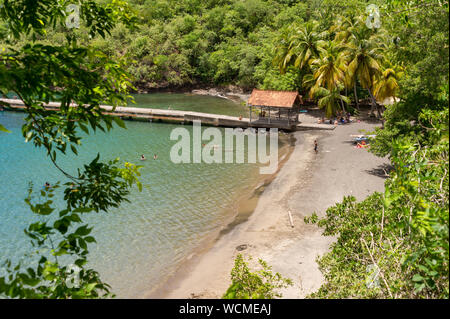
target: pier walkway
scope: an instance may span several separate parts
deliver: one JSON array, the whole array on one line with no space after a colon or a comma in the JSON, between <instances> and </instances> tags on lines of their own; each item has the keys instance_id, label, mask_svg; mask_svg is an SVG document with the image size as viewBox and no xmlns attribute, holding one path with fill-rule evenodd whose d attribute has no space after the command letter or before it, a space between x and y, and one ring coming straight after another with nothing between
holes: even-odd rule
<instances>
[{"instance_id":1,"label":"pier walkway","mask_svg":"<svg viewBox=\"0 0 450 319\"><path fill-rule=\"evenodd\" d=\"M202 125L237 128L248 128L250 122L248 118L240 118L231 116L196 112L190 111L168 110L148 108L126 107L117 107L113 110L113 106L101 105L100 107L108 114L120 117L125 120L158 121L164 122L189 124L196 120L201 121ZM295 128L297 130L332 130L336 127L334 125L307 123L298 123ZM2 97L1 101L9 104L9 109L21 111L25 109L24 103L18 99L3 99ZM55 102L45 103L46 110L59 110L59 103ZM275 122L269 124L265 123L264 128L279 128L283 129L283 127L279 127L279 123ZM256 123L252 123L252 126L259 127Z\"/></svg>"}]
</instances>

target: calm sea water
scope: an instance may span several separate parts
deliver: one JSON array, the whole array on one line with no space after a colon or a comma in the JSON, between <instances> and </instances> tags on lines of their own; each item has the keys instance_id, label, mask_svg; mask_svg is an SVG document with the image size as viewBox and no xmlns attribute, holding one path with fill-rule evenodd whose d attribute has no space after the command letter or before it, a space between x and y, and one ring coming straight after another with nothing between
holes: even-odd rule
<instances>
[{"instance_id":1,"label":"calm sea water","mask_svg":"<svg viewBox=\"0 0 450 319\"><path fill-rule=\"evenodd\" d=\"M68 171L75 173L77 167L93 159L98 151L104 161L118 157L122 160L136 163L145 167L141 168L143 191L139 193L136 188L129 197L131 203L125 203L118 209L114 209L108 214L93 214L85 219L94 226L94 235L99 243L90 246L90 265L99 271L105 281L111 284L118 297L140 297L164 281L207 235L223 226L230 216L229 208L234 206L236 198L258 179L258 167L254 164L173 164L169 157L170 149L176 142L169 139L171 130L178 126L169 124L136 122L127 122L127 130L117 128L108 133L97 133L86 137L77 157L72 154L59 157L59 164ZM0 123L13 132L9 134L0 132L0 259L10 258L17 260L31 249L23 230L29 224L33 217L23 200L30 180L38 188L46 182L65 181L64 176L52 166L42 150L36 148L30 143L25 143L20 131L24 117L23 113L0 112ZM219 109L226 114L242 111L242 107L232 102L216 98L180 95L158 94L154 96L137 96L138 105L159 108L170 104L174 110L186 108L196 111L206 111L205 106L209 105L208 111ZM142 162L138 160L140 154L146 154L149 160ZM64 203L60 200L56 202L61 209ZM153 160L153 154L158 154L157 160Z\"/></svg>"},{"instance_id":2,"label":"calm sea water","mask_svg":"<svg viewBox=\"0 0 450 319\"><path fill-rule=\"evenodd\" d=\"M248 116L248 110L240 104L227 99L210 96L206 96L178 93L155 93L151 94L137 94L133 95L136 105L131 104L128 106L141 107L148 107L160 109L168 109L169 107L174 110L182 110L216 114L221 114L233 116Z\"/></svg>"}]
</instances>

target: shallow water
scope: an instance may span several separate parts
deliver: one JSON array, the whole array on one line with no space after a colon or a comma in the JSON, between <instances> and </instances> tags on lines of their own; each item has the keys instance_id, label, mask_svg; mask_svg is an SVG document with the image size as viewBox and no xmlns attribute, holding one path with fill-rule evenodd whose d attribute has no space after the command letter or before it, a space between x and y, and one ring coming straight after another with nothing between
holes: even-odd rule
<instances>
[{"instance_id":1,"label":"shallow water","mask_svg":"<svg viewBox=\"0 0 450 319\"><path fill-rule=\"evenodd\" d=\"M227 99L210 96L197 95L181 93L154 93L150 94L137 94L133 95L136 104L129 104L129 106L140 107L149 107L159 109L167 109L202 112L204 113L219 114L234 116L247 116L248 110L241 103L237 103Z\"/></svg>"},{"instance_id":2,"label":"shallow water","mask_svg":"<svg viewBox=\"0 0 450 319\"><path fill-rule=\"evenodd\" d=\"M170 132L178 126L169 124L134 122L127 122L127 130L117 128L108 133L96 133L85 138L77 156L70 154L58 157L60 165L73 174L76 168L93 159L99 151L103 162L118 157L123 161L128 161L145 166L141 169L143 192L134 191L129 195L130 203L125 203L118 209L112 209L109 214L93 214L85 219L94 226L94 234L98 244L90 247L90 265L99 271L103 280L112 285L113 292L119 297L141 297L163 282L208 234L223 227L230 217L230 210L239 196L258 181L258 164L174 164L169 160L170 149L177 142L169 140ZM52 166L42 150L36 148L30 143L25 143L20 131L24 114L11 112L0 112L0 123L11 130L11 134L0 133L0 261L9 258L16 260L30 249L28 241L22 230L31 222L32 215L23 200L26 196L28 182L32 181L37 189L46 182L65 181L64 176ZM142 162L138 160L140 154L145 154L149 160ZM196 96L192 105L199 105ZM157 160L153 160L153 153L158 155ZM62 200L58 204L62 209ZM190 131L191 126L184 126Z\"/></svg>"}]
</instances>

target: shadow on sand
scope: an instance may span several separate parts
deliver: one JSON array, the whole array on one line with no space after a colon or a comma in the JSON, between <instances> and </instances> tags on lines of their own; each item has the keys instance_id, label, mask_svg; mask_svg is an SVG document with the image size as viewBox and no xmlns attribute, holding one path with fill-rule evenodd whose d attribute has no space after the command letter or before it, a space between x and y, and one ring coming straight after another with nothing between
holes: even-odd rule
<instances>
[{"instance_id":1,"label":"shadow on sand","mask_svg":"<svg viewBox=\"0 0 450 319\"><path fill-rule=\"evenodd\" d=\"M393 166L389 164L382 164L377 167L366 171L369 174L380 177L386 179L390 176L390 172L393 170Z\"/></svg>"}]
</instances>

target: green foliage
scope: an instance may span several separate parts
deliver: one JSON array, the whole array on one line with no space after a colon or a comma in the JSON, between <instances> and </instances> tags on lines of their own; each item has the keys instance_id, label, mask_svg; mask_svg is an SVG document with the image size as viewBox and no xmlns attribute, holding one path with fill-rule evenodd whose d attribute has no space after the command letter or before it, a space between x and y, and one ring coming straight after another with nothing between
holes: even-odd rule
<instances>
[{"instance_id":1,"label":"green foliage","mask_svg":"<svg viewBox=\"0 0 450 319\"><path fill-rule=\"evenodd\" d=\"M389 156L393 168L385 185L385 193L374 193L361 202L352 197L346 197L343 201L328 209L325 218L318 220L317 214L307 218L305 222L315 223L324 228L324 235L337 236L337 241L332 246L331 251L317 261L327 281L319 290L309 296L313 298L449 298L449 131L448 40L448 5L438 1L387 1L388 8L395 11L386 27L394 39L385 52L394 63L399 63L407 75L398 82L400 102L390 105L383 114L385 125L375 131L376 137L371 142L370 152L380 156ZM385 75L386 91L396 86Z\"/></svg>"},{"instance_id":2,"label":"green foliage","mask_svg":"<svg viewBox=\"0 0 450 319\"><path fill-rule=\"evenodd\" d=\"M114 1L112 5L120 5L122 17L110 13L108 21L99 18L96 23L94 13L100 13L99 17L111 11L107 1L78 1L82 4L83 22L79 30L68 30L61 24L52 30L46 29L19 39L10 39L2 38L0 42L9 41L14 48L34 37L41 43L49 45L56 44L67 37L77 38L82 42L102 51L113 60L128 58L128 63L123 65L124 69L133 76L133 85L139 88L146 89L169 87L173 88L194 85L214 85L218 86L232 84L247 88L257 87L296 89L301 88L301 81L291 82L299 76L295 74L277 81L277 68L271 64L274 57L274 48L284 29L291 24L295 25L312 20L320 21L319 25L321 31L329 27L335 17L351 8L363 9L367 2L362 0L328 1L309 0L305 1L253 0L213 0L209 1L189 0L168 0L144 1L140 0ZM58 6L63 12L67 1L59 0ZM134 8L138 17L134 18L130 7ZM131 24L137 24L139 28L127 28ZM105 27L105 31L98 30L97 26ZM46 26L50 20L44 19L43 22ZM0 22L0 35L3 30ZM114 23L114 28L109 28Z\"/></svg>"},{"instance_id":3,"label":"green foliage","mask_svg":"<svg viewBox=\"0 0 450 319\"><path fill-rule=\"evenodd\" d=\"M270 299L283 296L276 290L292 285L292 280L284 278L278 273L273 274L270 267L266 262L259 258L259 262L261 269L255 272L251 272L246 261L241 254L238 254L235 260L235 265L231 272L231 277L232 283L223 297L223 299Z\"/></svg>"},{"instance_id":4,"label":"green foliage","mask_svg":"<svg viewBox=\"0 0 450 319\"><path fill-rule=\"evenodd\" d=\"M5 261L6 277L0 277L0 296L12 298L88 298L111 297L110 286L103 282L96 271L87 267L88 244L96 242L91 234L92 228L81 218L86 213L107 211L112 207L118 207L126 198L134 184L142 188L138 180L140 167L126 162L124 169L118 166L118 159L105 163L100 162L100 154L74 176L66 172L59 164L59 156L66 154L68 147L76 156L81 142L80 131L89 134L89 129L106 131L111 129L114 123L121 127L125 127L122 120L103 114L99 103L107 103L114 106L126 102L128 89L132 88L129 75L124 68L125 60L114 60L98 49L82 43L76 32L65 27L67 1L25 1L10 1L4 0L0 11L1 20L8 26L2 35L6 35L5 46L0 55L0 94L13 92L24 102L26 115L22 131L26 142L32 142L35 146L44 148L53 165L62 172L69 181L64 184L64 199L67 205L65 209L57 212L52 200L61 184L47 185L41 190L37 199L33 194L33 188L30 184L26 203L38 221L32 223L24 230L36 250L28 256L31 266L25 270L21 262L15 265L9 260ZM92 37L99 36L103 38L112 31L118 22L131 28L136 20L126 1L114 0L101 5L94 1L78 1L84 31ZM64 35L57 44L44 43L43 37L56 30L63 30ZM50 101L59 102L59 109L55 111L44 108L43 104Z\"/></svg>"},{"instance_id":5,"label":"green foliage","mask_svg":"<svg viewBox=\"0 0 450 319\"><path fill-rule=\"evenodd\" d=\"M448 110L438 113L424 112L421 117L433 124L426 127L429 135L427 144L420 144L411 140L393 141L390 159L395 168L387 182L384 194L375 193L359 203L352 197L346 197L342 202L327 210L326 217L318 221L318 225L324 228L324 235L338 236L338 241L332 245L332 251L318 260L327 282L315 293L311 297L320 298L449 298L449 231L448 134ZM377 269L375 277L369 269ZM378 284L370 285L374 281Z\"/></svg>"},{"instance_id":6,"label":"green foliage","mask_svg":"<svg viewBox=\"0 0 450 319\"><path fill-rule=\"evenodd\" d=\"M389 154L393 169L385 185L385 194L375 193L359 203L352 197L347 197L340 203L328 209L325 218L318 220L316 214L304 221L314 223L324 228L324 235L338 236L337 242L333 244L331 252L319 259L319 265L326 279L326 283L310 297L320 298L449 298L449 290L449 116L448 93L441 96L444 100L434 105L434 109L424 108L414 117L411 113L407 118L406 113L412 106L406 102L399 103L391 107L386 113L387 120L384 129L377 129L377 136L371 143L371 151L382 156Z\"/></svg>"}]
</instances>

